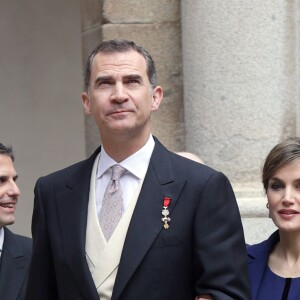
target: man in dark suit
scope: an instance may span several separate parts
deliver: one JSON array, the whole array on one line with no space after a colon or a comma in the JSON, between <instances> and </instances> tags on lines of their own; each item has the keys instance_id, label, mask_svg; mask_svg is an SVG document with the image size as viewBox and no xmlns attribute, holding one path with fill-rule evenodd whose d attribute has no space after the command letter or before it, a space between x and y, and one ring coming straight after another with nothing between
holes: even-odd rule
<instances>
[{"instance_id":1,"label":"man in dark suit","mask_svg":"<svg viewBox=\"0 0 300 300\"><path fill-rule=\"evenodd\" d=\"M151 135L150 114L158 109L163 97L163 90L157 83L155 66L151 57L145 49L125 40L113 40L101 43L89 56L85 73L85 90L82 95L83 105L86 113L92 115L99 129L102 144L89 159L39 179L35 188L35 200L32 224L33 244L33 255L28 284L27 300L53 299L122 300L165 300L224 299L251 299L247 270L247 258L240 216L230 183L224 175L208 167L170 152ZM118 176L114 175L116 166L122 170ZM114 210L122 199L122 209ZM109 199L113 199L114 205L109 204ZM108 223L103 222L108 215ZM121 213L122 218L115 221Z\"/></svg>"},{"instance_id":2,"label":"man in dark suit","mask_svg":"<svg viewBox=\"0 0 300 300\"><path fill-rule=\"evenodd\" d=\"M14 213L20 192L18 187L16 184L17 174L13 165L14 157L13 152L11 147L7 147L0 143L0 253L1 257L0 274L0 299L7 300L25 299L26 280L31 256L31 239L23 236L17 235L10 231L5 226L13 224L15 220Z\"/></svg>"}]
</instances>

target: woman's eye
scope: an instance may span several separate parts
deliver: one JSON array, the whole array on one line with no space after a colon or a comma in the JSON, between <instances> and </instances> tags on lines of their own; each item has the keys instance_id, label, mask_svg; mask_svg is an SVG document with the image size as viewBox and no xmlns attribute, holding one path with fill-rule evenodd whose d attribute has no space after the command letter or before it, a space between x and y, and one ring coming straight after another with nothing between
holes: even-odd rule
<instances>
[{"instance_id":1,"label":"woman's eye","mask_svg":"<svg viewBox=\"0 0 300 300\"><path fill-rule=\"evenodd\" d=\"M283 186L282 184L278 182L275 182L271 184L271 188L274 190L278 190L284 187Z\"/></svg>"}]
</instances>

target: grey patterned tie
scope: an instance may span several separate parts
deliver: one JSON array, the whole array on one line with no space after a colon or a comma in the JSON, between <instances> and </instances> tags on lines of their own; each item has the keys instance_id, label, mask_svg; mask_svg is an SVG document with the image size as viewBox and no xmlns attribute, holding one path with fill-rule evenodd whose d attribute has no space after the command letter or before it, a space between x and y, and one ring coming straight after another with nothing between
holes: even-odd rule
<instances>
[{"instance_id":1,"label":"grey patterned tie","mask_svg":"<svg viewBox=\"0 0 300 300\"><path fill-rule=\"evenodd\" d=\"M110 241L109 240L122 216L123 203L121 186L120 185L120 178L126 170L119 165L115 165L111 167L112 169L112 176L110 181L105 192L103 199L102 208L100 214L100 220L99 218L101 228L106 241Z\"/></svg>"}]
</instances>

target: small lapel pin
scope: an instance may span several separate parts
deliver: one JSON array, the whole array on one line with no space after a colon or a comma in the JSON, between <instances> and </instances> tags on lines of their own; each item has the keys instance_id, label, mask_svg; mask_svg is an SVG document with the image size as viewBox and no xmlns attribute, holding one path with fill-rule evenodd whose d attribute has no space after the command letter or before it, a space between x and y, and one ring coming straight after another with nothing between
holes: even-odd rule
<instances>
[{"instance_id":1,"label":"small lapel pin","mask_svg":"<svg viewBox=\"0 0 300 300\"><path fill-rule=\"evenodd\" d=\"M168 208L171 200L172 199L168 197L164 197L163 206L162 215L163 215L162 219L161 219L164 224L164 226L163 224L164 229L168 229L169 228L169 224L168 224L171 220L171 219L169 216L168 218L169 212Z\"/></svg>"}]
</instances>

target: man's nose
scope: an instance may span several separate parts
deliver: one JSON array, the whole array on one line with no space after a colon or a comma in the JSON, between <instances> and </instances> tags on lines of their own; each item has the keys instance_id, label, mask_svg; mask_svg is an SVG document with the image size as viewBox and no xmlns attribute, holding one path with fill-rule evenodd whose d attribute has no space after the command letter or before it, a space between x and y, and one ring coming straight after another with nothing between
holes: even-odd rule
<instances>
[{"instance_id":1,"label":"man's nose","mask_svg":"<svg viewBox=\"0 0 300 300\"><path fill-rule=\"evenodd\" d=\"M128 97L127 92L126 94L126 89L123 84L124 83L116 83L113 89L113 92L111 98L113 101L123 103L121 102L127 101Z\"/></svg>"},{"instance_id":2,"label":"man's nose","mask_svg":"<svg viewBox=\"0 0 300 300\"><path fill-rule=\"evenodd\" d=\"M9 196L13 196L18 197L20 194L20 190L15 181L11 181L10 186L9 184L9 189L7 193Z\"/></svg>"}]
</instances>

